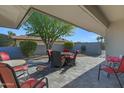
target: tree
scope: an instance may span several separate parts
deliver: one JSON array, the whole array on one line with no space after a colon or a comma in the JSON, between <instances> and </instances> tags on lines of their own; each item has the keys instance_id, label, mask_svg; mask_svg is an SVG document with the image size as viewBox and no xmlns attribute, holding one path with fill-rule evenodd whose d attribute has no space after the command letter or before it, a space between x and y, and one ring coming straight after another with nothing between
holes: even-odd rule
<instances>
[{"instance_id":1,"label":"tree","mask_svg":"<svg viewBox=\"0 0 124 93\"><path fill-rule=\"evenodd\" d=\"M99 36L95 39L97 39L97 41L102 43L104 39L102 36Z\"/></svg>"},{"instance_id":2,"label":"tree","mask_svg":"<svg viewBox=\"0 0 124 93\"><path fill-rule=\"evenodd\" d=\"M10 31L8 31L8 35L11 36L16 36L16 34L14 32Z\"/></svg>"},{"instance_id":3,"label":"tree","mask_svg":"<svg viewBox=\"0 0 124 93\"><path fill-rule=\"evenodd\" d=\"M57 39L61 37L66 36L72 35L72 32L73 26L67 23L63 22L59 20L44 14L39 14L41 13L34 12L26 22L23 27L24 27L25 30L27 30L27 34L33 35L36 36L40 36L44 43L46 47L46 49L51 49L54 43Z\"/></svg>"},{"instance_id":4,"label":"tree","mask_svg":"<svg viewBox=\"0 0 124 93\"><path fill-rule=\"evenodd\" d=\"M104 38L101 36L99 36L96 38L97 40L100 44L102 49L104 50L105 48L104 42Z\"/></svg>"}]
</instances>

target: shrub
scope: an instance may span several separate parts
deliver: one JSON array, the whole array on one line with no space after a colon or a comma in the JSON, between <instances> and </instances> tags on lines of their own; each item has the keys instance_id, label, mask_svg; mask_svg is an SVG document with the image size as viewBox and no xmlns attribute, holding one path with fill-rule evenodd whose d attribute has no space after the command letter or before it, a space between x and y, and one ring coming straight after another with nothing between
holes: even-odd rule
<instances>
[{"instance_id":1,"label":"shrub","mask_svg":"<svg viewBox=\"0 0 124 93\"><path fill-rule=\"evenodd\" d=\"M23 54L28 57L33 55L34 51L36 50L37 44L38 43L28 40L24 41L21 41L20 43L20 47L22 51Z\"/></svg>"},{"instance_id":2,"label":"shrub","mask_svg":"<svg viewBox=\"0 0 124 93\"><path fill-rule=\"evenodd\" d=\"M16 43L15 40L14 40L6 35L4 35L0 34L0 47L11 46L15 46Z\"/></svg>"},{"instance_id":3,"label":"shrub","mask_svg":"<svg viewBox=\"0 0 124 93\"><path fill-rule=\"evenodd\" d=\"M68 49L72 49L74 47L74 43L72 42L65 42L64 45L64 47Z\"/></svg>"}]
</instances>

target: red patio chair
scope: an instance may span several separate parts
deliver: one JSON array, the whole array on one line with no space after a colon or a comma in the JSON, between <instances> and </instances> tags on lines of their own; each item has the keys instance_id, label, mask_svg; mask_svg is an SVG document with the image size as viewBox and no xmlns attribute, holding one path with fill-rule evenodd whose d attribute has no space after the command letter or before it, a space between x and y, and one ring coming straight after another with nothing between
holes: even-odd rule
<instances>
[{"instance_id":1,"label":"red patio chair","mask_svg":"<svg viewBox=\"0 0 124 93\"><path fill-rule=\"evenodd\" d=\"M68 49L64 49L63 52L70 52L70 50Z\"/></svg>"},{"instance_id":2,"label":"red patio chair","mask_svg":"<svg viewBox=\"0 0 124 93\"><path fill-rule=\"evenodd\" d=\"M51 60L52 50L50 49L48 49L47 52L49 59L48 61L50 64Z\"/></svg>"},{"instance_id":3,"label":"red patio chair","mask_svg":"<svg viewBox=\"0 0 124 93\"><path fill-rule=\"evenodd\" d=\"M41 78L43 79L37 80L33 78L31 78L20 84L18 81L18 78L17 80L16 75L12 67L7 64L3 63L0 63L0 80L2 83L3 87L8 88L42 88L46 86L47 88L48 86L48 79L45 77ZM45 80L47 81L44 81Z\"/></svg>"},{"instance_id":4,"label":"red patio chair","mask_svg":"<svg viewBox=\"0 0 124 93\"><path fill-rule=\"evenodd\" d=\"M106 61L112 63L119 63L121 60L122 59L116 56L106 56Z\"/></svg>"},{"instance_id":5,"label":"red patio chair","mask_svg":"<svg viewBox=\"0 0 124 93\"><path fill-rule=\"evenodd\" d=\"M26 74L27 73L29 76L28 69L28 65L26 64L22 66L18 66L14 67L13 68L15 72L22 71L23 71L23 73L18 76L19 77L23 75L24 74ZM6 52L0 52L0 56L2 61L4 61L11 60L9 54ZM27 72L25 73L25 70Z\"/></svg>"},{"instance_id":6,"label":"red patio chair","mask_svg":"<svg viewBox=\"0 0 124 93\"><path fill-rule=\"evenodd\" d=\"M75 55L67 56L66 59L68 61L67 64L69 61L70 64L75 65L76 65L75 61L76 61L77 54L79 53L79 50L76 50L74 54Z\"/></svg>"},{"instance_id":7,"label":"red patio chair","mask_svg":"<svg viewBox=\"0 0 124 93\"><path fill-rule=\"evenodd\" d=\"M51 62L51 60L52 50L50 49L47 50L48 58L48 63L46 64L41 64L36 67L36 70L39 71L46 71L44 70L48 71L48 74L50 72Z\"/></svg>"},{"instance_id":8,"label":"red patio chair","mask_svg":"<svg viewBox=\"0 0 124 93\"><path fill-rule=\"evenodd\" d=\"M10 58L7 52L0 52L0 54L1 60L5 61L10 60Z\"/></svg>"},{"instance_id":9,"label":"red patio chair","mask_svg":"<svg viewBox=\"0 0 124 93\"><path fill-rule=\"evenodd\" d=\"M100 74L101 70L106 72L110 74L114 74L117 79L118 83L119 83L120 87L123 87L120 80L118 76L118 73L124 73L124 57L122 57L122 59L118 68L113 67L106 65L102 65L104 66L100 65L99 67L98 76L98 81L100 78Z\"/></svg>"}]
</instances>

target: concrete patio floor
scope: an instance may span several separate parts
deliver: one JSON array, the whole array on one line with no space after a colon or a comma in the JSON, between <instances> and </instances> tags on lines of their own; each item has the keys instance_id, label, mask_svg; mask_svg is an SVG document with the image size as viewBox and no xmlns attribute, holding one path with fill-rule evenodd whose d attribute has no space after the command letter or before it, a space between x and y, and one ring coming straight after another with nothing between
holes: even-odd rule
<instances>
[{"instance_id":1,"label":"concrete patio floor","mask_svg":"<svg viewBox=\"0 0 124 93\"><path fill-rule=\"evenodd\" d=\"M114 75L109 78L109 80L106 76L106 73L102 72L101 76L100 81L97 80L98 70L98 65L102 63L105 59L101 57L90 57L86 56L84 57L77 57L76 66L75 66L68 68L66 66L65 70L63 67L60 71L60 69L56 69L51 73L49 73L49 74L45 76L48 77L49 81L49 87L52 88L63 88L61 87L66 88L116 88L120 87ZM31 75L36 78L39 78L43 76L43 73L41 72L34 72L36 71L35 68L37 67L31 67L29 70L30 73L34 73ZM46 61L47 60L37 60L36 62L36 59L34 63ZM120 78L121 76L121 80L123 83L124 79L123 78L124 76L121 75Z\"/></svg>"}]
</instances>

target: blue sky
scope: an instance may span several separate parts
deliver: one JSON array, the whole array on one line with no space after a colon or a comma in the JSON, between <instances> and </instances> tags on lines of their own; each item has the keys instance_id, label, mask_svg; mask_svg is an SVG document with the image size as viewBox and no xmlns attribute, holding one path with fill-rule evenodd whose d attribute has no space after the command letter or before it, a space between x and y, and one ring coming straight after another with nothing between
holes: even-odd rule
<instances>
[{"instance_id":1,"label":"blue sky","mask_svg":"<svg viewBox=\"0 0 124 93\"><path fill-rule=\"evenodd\" d=\"M72 36L64 37L65 39L75 42L79 41L80 42L97 42L96 39L96 38L98 35L92 32L89 32L80 28L75 28L73 29L74 33ZM18 30L14 29L0 27L0 33L5 34L9 33L8 32L8 31L12 31L13 32L17 34L15 35L25 35L26 33L26 32L22 27L19 29Z\"/></svg>"}]
</instances>

